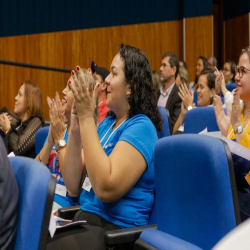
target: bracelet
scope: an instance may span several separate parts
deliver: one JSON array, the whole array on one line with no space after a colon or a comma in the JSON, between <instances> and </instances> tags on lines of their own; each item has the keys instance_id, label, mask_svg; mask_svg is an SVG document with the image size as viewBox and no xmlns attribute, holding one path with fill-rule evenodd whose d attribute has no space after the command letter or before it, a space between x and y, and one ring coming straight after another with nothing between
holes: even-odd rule
<instances>
[{"instance_id":1,"label":"bracelet","mask_svg":"<svg viewBox=\"0 0 250 250\"><path fill-rule=\"evenodd\" d=\"M42 161L40 157L40 152L38 155L38 158L40 162L41 163L46 166L48 165L46 164Z\"/></svg>"},{"instance_id":2,"label":"bracelet","mask_svg":"<svg viewBox=\"0 0 250 250\"><path fill-rule=\"evenodd\" d=\"M9 132L11 128L10 128L4 133L7 134Z\"/></svg>"},{"instance_id":3,"label":"bracelet","mask_svg":"<svg viewBox=\"0 0 250 250\"><path fill-rule=\"evenodd\" d=\"M60 151L61 150L67 147L67 145L64 146L59 148L56 152L59 153Z\"/></svg>"}]
</instances>

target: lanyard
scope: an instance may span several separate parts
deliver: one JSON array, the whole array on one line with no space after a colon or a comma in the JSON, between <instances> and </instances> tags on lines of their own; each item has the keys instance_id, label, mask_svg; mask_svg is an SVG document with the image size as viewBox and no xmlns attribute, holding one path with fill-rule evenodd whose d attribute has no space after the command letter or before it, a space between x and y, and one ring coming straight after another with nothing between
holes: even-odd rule
<instances>
[{"instance_id":1,"label":"lanyard","mask_svg":"<svg viewBox=\"0 0 250 250\"><path fill-rule=\"evenodd\" d=\"M114 129L106 141L103 146L104 149L106 145L109 140L114 133L126 120L126 118L118 127ZM107 131L100 141L100 144L102 142L110 130L114 125L116 122L114 122Z\"/></svg>"}]
</instances>

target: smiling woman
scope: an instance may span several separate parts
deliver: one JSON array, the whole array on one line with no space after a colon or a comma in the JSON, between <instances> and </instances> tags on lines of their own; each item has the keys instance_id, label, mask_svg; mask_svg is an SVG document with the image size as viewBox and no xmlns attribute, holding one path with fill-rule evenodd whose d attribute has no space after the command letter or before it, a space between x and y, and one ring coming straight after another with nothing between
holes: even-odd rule
<instances>
[{"instance_id":1,"label":"smiling woman","mask_svg":"<svg viewBox=\"0 0 250 250\"><path fill-rule=\"evenodd\" d=\"M21 86L15 99L14 114L5 108L2 108L0 112L0 129L5 133L4 139L5 143L8 153L12 152L16 155L20 155L35 158L35 134L37 130L43 126L42 98L40 89L34 82L30 81L24 81Z\"/></svg>"},{"instance_id":2,"label":"smiling woman","mask_svg":"<svg viewBox=\"0 0 250 250\"><path fill-rule=\"evenodd\" d=\"M215 80L216 78L213 70L209 69L204 69L200 74L197 85L197 104L200 106L208 106L213 104L213 97L215 94ZM179 95L182 100L181 112L175 124L173 129L173 133L176 133L178 131L183 132L184 126L185 117L188 111L189 110L193 108L193 99L194 101L193 91L189 90L185 84L182 84L179 88Z\"/></svg>"},{"instance_id":3,"label":"smiling woman","mask_svg":"<svg viewBox=\"0 0 250 250\"><path fill-rule=\"evenodd\" d=\"M222 105L221 99L218 95L214 99L214 107L217 123L219 128L223 135L249 149L250 149L250 47L246 47L248 48L242 50L239 58L238 65L236 68L235 80L237 87L232 93L228 91L223 91L224 97L228 99L232 99L232 107L230 104L227 109L227 114L225 114ZM242 221L250 217L250 198L249 189L246 189L240 186L238 189L238 194L239 204L241 215ZM247 166L244 166L245 171L244 176L246 180L250 181L250 169L247 169ZM222 76L223 88L225 88L225 82ZM231 100L227 102L231 104ZM216 77L219 77L218 73ZM237 185L241 185L238 182Z\"/></svg>"},{"instance_id":4,"label":"smiling woman","mask_svg":"<svg viewBox=\"0 0 250 250\"><path fill-rule=\"evenodd\" d=\"M221 131L224 136L228 136L229 139L235 140L242 145L250 149L250 86L250 47L242 50L236 70L235 81L237 86L235 91L231 94L228 90L224 93L225 98L233 97L232 106L232 113L229 108L227 115L224 114L220 98L216 96L215 103L215 112L217 120L218 125ZM240 99L244 102L240 103Z\"/></svg>"},{"instance_id":5,"label":"smiling woman","mask_svg":"<svg viewBox=\"0 0 250 250\"><path fill-rule=\"evenodd\" d=\"M152 81L152 75L148 59L142 51L136 48L122 44L117 55L113 59L111 66L111 72L107 77L105 81L107 85L107 100L106 105L111 109L111 114L101 122L96 131L95 121L93 117L94 103L85 86L84 76L77 66L78 76L72 71L73 82L70 84L76 101L71 114L71 125L68 143L63 164L64 180L70 195L80 195L81 210L75 215L75 220L87 220L88 224L77 231L70 231L56 234L48 245L46 249L105 249L104 240L104 232L108 230L146 225L148 221L154 199L154 182L153 155L154 147L157 141L157 130L161 131L161 119L158 109Z\"/></svg>"},{"instance_id":6,"label":"smiling woman","mask_svg":"<svg viewBox=\"0 0 250 250\"><path fill-rule=\"evenodd\" d=\"M195 71L196 78L195 76L195 81L190 83L189 85L189 89L194 90L196 90L198 86L197 85L198 80L200 75L202 71L208 68L208 63L206 58L202 56L200 56L197 61L196 66L196 73Z\"/></svg>"}]
</instances>

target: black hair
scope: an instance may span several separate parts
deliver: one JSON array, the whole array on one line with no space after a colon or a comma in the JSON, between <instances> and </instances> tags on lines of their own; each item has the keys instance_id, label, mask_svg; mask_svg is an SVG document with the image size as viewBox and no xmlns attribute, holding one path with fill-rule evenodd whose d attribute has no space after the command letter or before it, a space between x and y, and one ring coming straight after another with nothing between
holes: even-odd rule
<instances>
[{"instance_id":1,"label":"black hair","mask_svg":"<svg viewBox=\"0 0 250 250\"><path fill-rule=\"evenodd\" d=\"M236 72L236 63L233 61L228 61L228 62L230 66L231 74L232 72L233 76L233 77L229 80L234 81L235 74Z\"/></svg>"},{"instance_id":2,"label":"black hair","mask_svg":"<svg viewBox=\"0 0 250 250\"><path fill-rule=\"evenodd\" d=\"M215 81L216 77L213 70L211 69L204 69L201 73L199 77L202 75L206 75L207 79L207 84L210 90L214 88L215 88Z\"/></svg>"},{"instance_id":3,"label":"black hair","mask_svg":"<svg viewBox=\"0 0 250 250\"><path fill-rule=\"evenodd\" d=\"M153 123L158 131L162 131L161 130L162 119L157 107L157 101L154 90L152 79L152 75L150 65L147 57L142 51L137 48L127 45L121 44L119 48L119 52L120 56L124 63L124 69L125 79L126 83L130 85L131 93L128 98L128 102L130 106L129 113L130 118L138 114L143 114L147 116Z\"/></svg>"},{"instance_id":4,"label":"black hair","mask_svg":"<svg viewBox=\"0 0 250 250\"><path fill-rule=\"evenodd\" d=\"M206 58L202 56L198 56L200 57L196 60L198 61L200 58L202 60L204 68L203 70L207 69L208 67L208 63ZM195 80L195 86L197 84L199 76L196 75Z\"/></svg>"}]
</instances>

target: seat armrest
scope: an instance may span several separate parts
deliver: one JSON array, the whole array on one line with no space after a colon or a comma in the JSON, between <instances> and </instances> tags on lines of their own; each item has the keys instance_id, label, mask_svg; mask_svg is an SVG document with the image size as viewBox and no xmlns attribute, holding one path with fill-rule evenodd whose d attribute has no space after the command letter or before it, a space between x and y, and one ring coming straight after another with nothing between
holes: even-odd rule
<instances>
[{"instance_id":1,"label":"seat armrest","mask_svg":"<svg viewBox=\"0 0 250 250\"><path fill-rule=\"evenodd\" d=\"M106 231L104 235L104 240L107 246L108 245L118 245L126 243L135 242L140 236L140 235L145 229L150 228L156 229L157 227L156 223L151 225L149 225L132 228L118 229L116 230Z\"/></svg>"},{"instance_id":2,"label":"seat armrest","mask_svg":"<svg viewBox=\"0 0 250 250\"><path fill-rule=\"evenodd\" d=\"M141 234L140 239L135 242L134 247L135 250L150 249L175 249L184 250L188 249L197 250L202 250L201 248L191 243L174 236L171 235L158 230L148 229Z\"/></svg>"},{"instance_id":3,"label":"seat armrest","mask_svg":"<svg viewBox=\"0 0 250 250\"><path fill-rule=\"evenodd\" d=\"M65 219L69 219L69 220L73 219L76 213L80 210L80 206L72 206L70 207L63 207L58 209L58 217Z\"/></svg>"}]
</instances>

